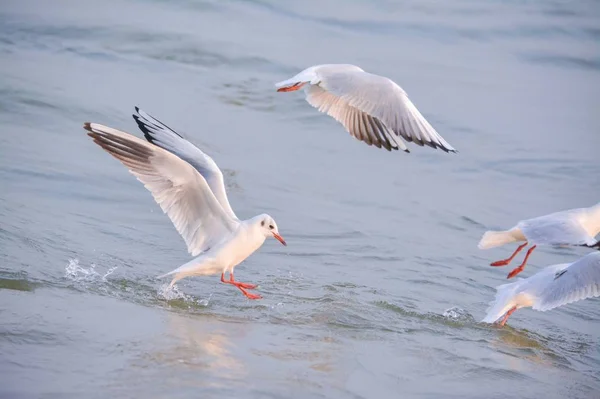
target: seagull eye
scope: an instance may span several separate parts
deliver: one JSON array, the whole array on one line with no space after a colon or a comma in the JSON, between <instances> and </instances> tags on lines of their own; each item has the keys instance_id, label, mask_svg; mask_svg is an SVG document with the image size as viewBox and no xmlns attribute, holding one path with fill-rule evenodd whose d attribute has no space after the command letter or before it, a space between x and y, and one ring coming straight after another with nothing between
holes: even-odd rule
<instances>
[{"instance_id":1,"label":"seagull eye","mask_svg":"<svg viewBox=\"0 0 600 399\"><path fill-rule=\"evenodd\" d=\"M273 229L275 227L273 225L269 225L269 229Z\"/></svg>"},{"instance_id":2,"label":"seagull eye","mask_svg":"<svg viewBox=\"0 0 600 399\"><path fill-rule=\"evenodd\" d=\"M261 221L261 226L264 226L265 225L265 221L263 221L265 220Z\"/></svg>"}]
</instances>

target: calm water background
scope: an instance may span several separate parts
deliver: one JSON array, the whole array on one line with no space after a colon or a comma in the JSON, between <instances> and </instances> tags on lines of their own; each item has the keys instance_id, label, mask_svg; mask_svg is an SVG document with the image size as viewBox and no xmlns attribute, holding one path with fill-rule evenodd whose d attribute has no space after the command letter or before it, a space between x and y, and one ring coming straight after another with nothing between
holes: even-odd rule
<instances>
[{"instance_id":1,"label":"calm water background","mask_svg":"<svg viewBox=\"0 0 600 399\"><path fill-rule=\"evenodd\" d=\"M447 398L600 398L600 309L597 300L584 301L548 313L520 310L503 329L478 323L510 268L490 268L489 262L507 256L514 247L482 251L475 247L484 229L508 227L522 218L596 203L600 197L600 3L596 1L296 1L4 0L0 10L0 397L15 398L51 397L72 398L395 398L400 397ZM85 135L81 123L92 120L140 135L130 115L135 104L159 118L211 154L225 172L230 201L241 218L267 212L274 216L290 246L271 240L236 270L238 280L259 283L263 301L250 301L215 277L183 280L175 292L166 293L155 277L189 260L183 241L143 186ZM351 138L338 123L307 105L302 94L276 94L273 85L312 64L352 63L397 81L442 135L461 152L456 155L411 146L412 154L376 150ZM574 261L586 250L540 248L523 274L525 278L548 264Z\"/></svg>"}]
</instances>

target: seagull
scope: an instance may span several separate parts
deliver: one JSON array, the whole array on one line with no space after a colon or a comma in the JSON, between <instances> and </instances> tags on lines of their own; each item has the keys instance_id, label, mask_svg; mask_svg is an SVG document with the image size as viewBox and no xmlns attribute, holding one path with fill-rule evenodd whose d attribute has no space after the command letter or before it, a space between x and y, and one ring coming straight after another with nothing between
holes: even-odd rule
<instances>
[{"instance_id":1,"label":"seagull","mask_svg":"<svg viewBox=\"0 0 600 399\"><path fill-rule=\"evenodd\" d=\"M567 263L548 266L530 277L496 287L496 298L491 302L486 315L482 322L493 323L498 321L503 316L499 324L503 326L511 314L520 308L530 307L538 311L545 311L574 302L589 298L600 296L600 252L593 252L572 263Z\"/></svg>"},{"instance_id":2,"label":"seagull","mask_svg":"<svg viewBox=\"0 0 600 399\"><path fill-rule=\"evenodd\" d=\"M347 64L327 64L309 67L291 78L275 84L278 92L296 91L304 87L307 102L320 111L326 113L342 124L353 137L368 144L391 151L400 149L406 152L410 152L404 140L422 146L426 145L435 149L438 148L446 152L457 152L448 142L443 139L422 115L410 100L404 90L390 79L366 72L359 67Z\"/></svg>"},{"instance_id":3,"label":"seagull","mask_svg":"<svg viewBox=\"0 0 600 399\"><path fill-rule=\"evenodd\" d=\"M510 279L523 271L529 257L537 245L570 246L583 246L600 250L600 242L594 238L600 231L600 203L588 208L581 208L562 211L539 217L521 221L517 225L506 231L486 231L478 244L479 249L488 249L514 242L526 242L517 248L509 258L491 263L491 266L504 266L509 264L519 252L529 245L533 244L528 250L522 264L510 272L506 278Z\"/></svg>"},{"instance_id":4,"label":"seagull","mask_svg":"<svg viewBox=\"0 0 600 399\"><path fill-rule=\"evenodd\" d=\"M222 173L213 159L166 125L136 107L136 112L133 116L148 142L124 132L100 124L85 122L84 127L93 141L128 168L130 172L150 191L155 200L169 217L186 244L189 253L196 258L157 278L174 275L169 288L184 277L221 274L221 282L235 286L249 299L260 299L262 296L246 291L257 287L253 284L244 283L234 280L234 268L262 246L266 238L273 237L286 246L286 242L280 234L276 223L270 215L262 214L247 220L239 220L231 207L227 197ZM229 273L229 279L225 279L225 273Z\"/></svg>"}]
</instances>

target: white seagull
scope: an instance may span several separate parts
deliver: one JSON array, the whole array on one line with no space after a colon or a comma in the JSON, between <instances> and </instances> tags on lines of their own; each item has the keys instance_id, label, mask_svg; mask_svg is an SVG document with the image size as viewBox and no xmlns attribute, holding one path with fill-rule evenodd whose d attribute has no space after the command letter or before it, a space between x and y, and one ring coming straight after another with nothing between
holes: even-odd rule
<instances>
[{"instance_id":1,"label":"white seagull","mask_svg":"<svg viewBox=\"0 0 600 399\"><path fill-rule=\"evenodd\" d=\"M188 252L197 258L158 278L174 275L170 287L184 277L192 276L221 274L221 282L236 286L248 299L261 299L260 295L249 293L246 289L255 289L256 285L239 282L234 279L234 268L261 247L267 237L273 237L287 245L279 233L277 225L271 216L262 214L247 220L239 220L228 202L222 173L212 158L164 124L136 107L134 118L150 143L124 132L100 124L85 122L84 127L93 141L126 166L129 170L152 194L155 200L169 217L187 245ZM225 272L229 272L229 280L225 279Z\"/></svg>"},{"instance_id":2,"label":"white seagull","mask_svg":"<svg viewBox=\"0 0 600 399\"><path fill-rule=\"evenodd\" d=\"M410 100L404 90L390 79L366 72L357 66L346 64L326 64L309 67L292 78L275 84L278 92L286 92L298 90L303 87L309 104L340 122L351 135L371 146L382 147L389 151L401 149L410 153L404 140L422 146L426 145L433 148L439 148L446 152L457 152L448 142L443 139L422 115Z\"/></svg>"},{"instance_id":3,"label":"white seagull","mask_svg":"<svg viewBox=\"0 0 600 399\"><path fill-rule=\"evenodd\" d=\"M534 244L527 252L522 264L509 273L507 278L512 278L523 270L532 251L539 245L566 246L582 246L600 249L600 242L595 239L600 231L600 203L588 208L581 208L563 211L531 219L520 221L517 225L506 231L486 231L478 244L479 249L487 249L503 245L508 243L525 241L525 243L519 246L509 258L491 263L491 266L507 266L521 250L530 244Z\"/></svg>"},{"instance_id":4,"label":"white seagull","mask_svg":"<svg viewBox=\"0 0 600 399\"><path fill-rule=\"evenodd\" d=\"M530 277L496 287L497 292L494 301L491 302L486 315L482 322L494 323L504 315L499 324L503 326L511 314L519 308L530 307L538 311L545 311L574 302L585 299L600 296L600 252L593 252L572 263L560 264L549 266Z\"/></svg>"}]
</instances>

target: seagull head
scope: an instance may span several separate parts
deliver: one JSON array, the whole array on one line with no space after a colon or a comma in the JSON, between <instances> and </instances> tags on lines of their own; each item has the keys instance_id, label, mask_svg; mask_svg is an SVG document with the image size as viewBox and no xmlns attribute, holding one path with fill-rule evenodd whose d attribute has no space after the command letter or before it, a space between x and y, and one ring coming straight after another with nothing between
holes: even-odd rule
<instances>
[{"instance_id":1,"label":"seagull head","mask_svg":"<svg viewBox=\"0 0 600 399\"><path fill-rule=\"evenodd\" d=\"M286 92L295 91L301 89L305 85L309 83L314 84L318 83L319 79L315 71L321 66L312 66L302 71L293 77L289 79L276 83L275 86L278 92Z\"/></svg>"},{"instance_id":2,"label":"seagull head","mask_svg":"<svg viewBox=\"0 0 600 399\"><path fill-rule=\"evenodd\" d=\"M263 214L258 217L256 222L258 226L265 236L266 237L272 236L279 241L285 246L287 246L286 242L280 234L279 234L277 225L273 218L267 214Z\"/></svg>"}]
</instances>

